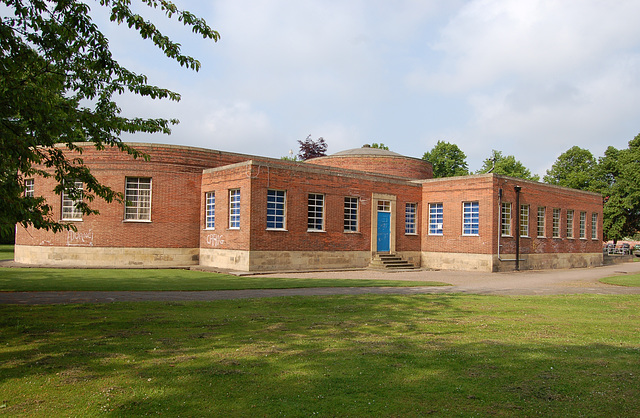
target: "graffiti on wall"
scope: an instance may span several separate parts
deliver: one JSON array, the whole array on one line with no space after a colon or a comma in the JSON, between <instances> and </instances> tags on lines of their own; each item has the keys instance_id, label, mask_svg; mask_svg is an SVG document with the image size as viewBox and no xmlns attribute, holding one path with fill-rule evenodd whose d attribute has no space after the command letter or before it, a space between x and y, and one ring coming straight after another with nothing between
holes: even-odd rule
<instances>
[{"instance_id":1,"label":"graffiti on wall","mask_svg":"<svg viewBox=\"0 0 640 418\"><path fill-rule=\"evenodd\" d=\"M69 230L67 234L67 246L93 246L93 240L94 236L92 230L85 232L80 232Z\"/></svg>"},{"instance_id":2,"label":"graffiti on wall","mask_svg":"<svg viewBox=\"0 0 640 418\"><path fill-rule=\"evenodd\" d=\"M206 237L206 241L209 246L216 247L225 243L223 236L224 235L212 234L208 234Z\"/></svg>"}]
</instances>

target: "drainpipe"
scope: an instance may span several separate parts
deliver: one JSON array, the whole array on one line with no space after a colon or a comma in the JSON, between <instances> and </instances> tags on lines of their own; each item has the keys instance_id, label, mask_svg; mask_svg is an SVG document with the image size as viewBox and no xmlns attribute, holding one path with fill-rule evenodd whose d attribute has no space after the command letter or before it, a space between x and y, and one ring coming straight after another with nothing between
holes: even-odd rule
<instances>
[{"instance_id":1,"label":"drainpipe","mask_svg":"<svg viewBox=\"0 0 640 418\"><path fill-rule=\"evenodd\" d=\"M498 194L498 219L497 223L498 241L498 249L497 253L499 261L503 261L500 256L501 242L501 208L503 189L499 187Z\"/></svg>"},{"instance_id":2,"label":"drainpipe","mask_svg":"<svg viewBox=\"0 0 640 418\"><path fill-rule=\"evenodd\" d=\"M515 263L515 270L518 271L520 270L519 262L520 254L520 198L521 186L516 185L514 188L516 195L516 222L515 229L516 237L515 235L516 240L515 242L516 246Z\"/></svg>"}]
</instances>

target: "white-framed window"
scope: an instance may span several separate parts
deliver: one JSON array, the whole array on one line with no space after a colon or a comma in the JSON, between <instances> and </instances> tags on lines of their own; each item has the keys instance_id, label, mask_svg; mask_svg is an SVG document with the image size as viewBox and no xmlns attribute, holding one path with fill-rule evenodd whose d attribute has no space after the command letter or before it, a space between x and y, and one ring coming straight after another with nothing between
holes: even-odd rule
<instances>
[{"instance_id":1,"label":"white-framed window","mask_svg":"<svg viewBox=\"0 0 640 418\"><path fill-rule=\"evenodd\" d=\"M520 236L523 237L528 237L529 235L529 205L521 205L520 208Z\"/></svg>"},{"instance_id":2,"label":"white-framed window","mask_svg":"<svg viewBox=\"0 0 640 418\"><path fill-rule=\"evenodd\" d=\"M592 217L591 224L592 222L591 229L591 236L592 240L597 240L598 238L598 213L592 213Z\"/></svg>"},{"instance_id":3,"label":"white-framed window","mask_svg":"<svg viewBox=\"0 0 640 418\"><path fill-rule=\"evenodd\" d=\"M324 195L320 194L310 193L308 196L308 231L324 231Z\"/></svg>"},{"instance_id":4,"label":"white-framed window","mask_svg":"<svg viewBox=\"0 0 640 418\"><path fill-rule=\"evenodd\" d=\"M215 192L207 192L205 195L206 208L205 209L205 225L206 229L215 229Z\"/></svg>"},{"instance_id":5,"label":"white-framed window","mask_svg":"<svg viewBox=\"0 0 640 418\"><path fill-rule=\"evenodd\" d=\"M405 208L405 234L413 235L417 234L417 225L416 221L417 207L417 203L406 203Z\"/></svg>"},{"instance_id":6,"label":"white-framed window","mask_svg":"<svg viewBox=\"0 0 640 418\"><path fill-rule=\"evenodd\" d=\"M391 212L391 201L387 200L379 200L378 202L377 209L378 211L387 212Z\"/></svg>"},{"instance_id":7,"label":"white-framed window","mask_svg":"<svg viewBox=\"0 0 640 418\"><path fill-rule=\"evenodd\" d=\"M572 210L567 210L566 215L566 237L569 238L574 238L574 211Z\"/></svg>"},{"instance_id":8,"label":"white-framed window","mask_svg":"<svg viewBox=\"0 0 640 418\"><path fill-rule=\"evenodd\" d=\"M579 215L579 238L582 239L586 239L586 212L581 211Z\"/></svg>"},{"instance_id":9,"label":"white-framed window","mask_svg":"<svg viewBox=\"0 0 640 418\"><path fill-rule=\"evenodd\" d=\"M511 227L512 207L511 203L507 202L503 202L501 206L501 236L511 236Z\"/></svg>"},{"instance_id":10,"label":"white-framed window","mask_svg":"<svg viewBox=\"0 0 640 418\"><path fill-rule=\"evenodd\" d=\"M560 236L561 211L558 207L553 209L552 218L552 237L555 238L559 238Z\"/></svg>"},{"instance_id":11,"label":"white-framed window","mask_svg":"<svg viewBox=\"0 0 640 418\"><path fill-rule=\"evenodd\" d=\"M24 193L25 197L34 197L34 179L25 179L24 184Z\"/></svg>"},{"instance_id":12,"label":"white-framed window","mask_svg":"<svg viewBox=\"0 0 640 418\"><path fill-rule=\"evenodd\" d=\"M545 237L546 229L545 231L546 213L546 207L538 207L537 212L537 237Z\"/></svg>"},{"instance_id":13,"label":"white-framed window","mask_svg":"<svg viewBox=\"0 0 640 418\"><path fill-rule=\"evenodd\" d=\"M125 221L151 221L151 202L152 182L152 178L136 177L127 177L125 187Z\"/></svg>"},{"instance_id":14,"label":"white-framed window","mask_svg":"<svg viewBox=\"0 0 640 418\"><path fill-rule=\"evenodd\" d=\"M82 211L78 209L77 204L82 202L82 198L83 184L81 181L75 181L73 188L75 189L75 193L77 193L77 197L74 199L69 196L67 189L63 190L62 195L62 202L61 219L64 220L74 220L72 221L82 220Z\"/></svg>"},{"instance_id":15,"label":"white-framed window","mask_svg":"<svg viewBox=\"0 0 640 418\"><path fill-rule=\"evenodd\" d=\"M286 192L282 190L267 190L267 229L285 229L285 225L286 217L285 212Z\"/></svg>"},{"instance_id":16,"label":"white-framed window","mask_svg":"<svg viewBox=\"0 0 640 418\"><path fill-rule=\"evenodd\" d=\"M229 229L240 229L240 189L229 189Z\"/></svg>"},{"instance_id":17,"label":"white-framed window","mask_svg":"<svg viewBox=\"0 0 640 418\"><path fill-rule=\"evenodd\" d=\"M475 201L476 202L463 202L463 235L479 235L479 202Z\"/></svg>"},{"instance_id":18,"label":"white-framed window","mask_svg":"<svg viewBox=\"0 0 640 418\"><path fill-rule=\"evenodd\" d=\"M443 203L430 203L429 206L429 235L443 235Z\"/></svg>"},{"instance_id":19,"label":"white-framed window","mask_svg":"<svg viewBox=\"0 0 640 418\"><path fill-rule=\"evenodd\" d=\"M358 219L359 201L358 197L344 197L344 232L357 232L359 227Z\"/></svg>"}]
</instances>

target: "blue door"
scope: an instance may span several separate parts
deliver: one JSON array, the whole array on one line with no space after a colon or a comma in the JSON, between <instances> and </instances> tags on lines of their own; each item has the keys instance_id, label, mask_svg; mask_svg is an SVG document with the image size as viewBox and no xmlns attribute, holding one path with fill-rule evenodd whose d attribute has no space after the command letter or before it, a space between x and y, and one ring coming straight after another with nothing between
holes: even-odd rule
<instances>
[{"instance_id":1,"label":"blue door","mask_svg":"<svg viewBox=\"0 0 640 418\"><path fill-rule=\"evenodd\" d=\"M383 212L379 211L377 214L377 252L390 252L390 226L391 212Z\"/></svg>"}]
</instances>

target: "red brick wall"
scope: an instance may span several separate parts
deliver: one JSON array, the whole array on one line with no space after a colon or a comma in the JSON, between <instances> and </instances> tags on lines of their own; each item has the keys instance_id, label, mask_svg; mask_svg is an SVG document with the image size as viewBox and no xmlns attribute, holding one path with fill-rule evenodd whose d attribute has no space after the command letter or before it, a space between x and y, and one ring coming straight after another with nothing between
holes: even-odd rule
<instances>
[{"instance_id":1,"label":"red brick wall","mask_svg":"<svg viewBox=\"0 0 640 418\"><path fill-rule=\"evenodd\" d=\"M251 210L250 246L251 250L276 251L369 251L371 247L371 193L384 193L397 195L397 226L396 239L398 251L420 251L420 236L404 236L404 210L406 202L417 203L420 211L420 186L402 181L343 173L338 175L299 165L253 163L204 174L202 192L216 191L216 223L225 221L228 216L228 204L218 200L218 196L228 196L228 188L247 187L250 180L251 197L250 206L245 199L246 193L242 188L243 210ZM286 231L267 230L266 210L268 189L286 190ZM325 232L307 232L308 193L325 194ZM359 197L359 233L345 233L343 224L344 216L344 200L346 196ZM216 248L247 249L247 235L228 232L226 228L218 234L223 236L224 244L219 243ZM207 231L203 231L203 248L211 248L206 241Z\"/></svg>"},{"instance_id":2,"label":"red brick wall","mask_svg":"<svg viewBox=\"0 0 640 418\"><path fill-rule=\"evenodd\" d=\"M378 156L339 155L337 156L330 156L311 159L305 162L311 164L342 168L396 176L411 179L431 179L433 176L432 165L428 162L418 159L408 157Z\"/></svg>"},{"instance_id":3,"label":"red brick wall","mask_svg":"<svg viewBox=\"0 0 640 418\"><path fill-rule=\"evenodd\" d=\"M521 254L536 253L596 253L601 251L602 199L599 195L496 175L482 175L478 176L438 179L423 183L423 214L422 241L423 251L489 254L498 252L499 215L498 190L503 189L502 202L512 202L512 235L515 236L515 185L521 186L520 205L529 205L529 237L520 237L520 250ZM462 236L462 201L479 201L480 232L478 237ZM443 236L428 235L429 217L429 203L443 203L444 217ZM546 206L546 238L537 238L537 206ZM561 208L561 238L551 238L553 208ZM515 237L500 237L501 254L515 254ZM574 239L566 239L566 209L574 209ZM579 239L579 218L581 210L586 212L586 239ZM591 240L591 213L598 213L598 240Z\"/></svg>"}]
</instances>

